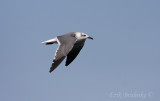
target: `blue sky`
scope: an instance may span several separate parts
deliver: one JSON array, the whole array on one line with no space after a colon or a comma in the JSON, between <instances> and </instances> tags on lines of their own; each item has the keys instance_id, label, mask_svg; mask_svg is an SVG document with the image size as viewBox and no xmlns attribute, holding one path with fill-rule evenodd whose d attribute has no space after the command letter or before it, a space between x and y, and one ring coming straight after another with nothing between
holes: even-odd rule
<instances>
[{"instance_id":1,"label":"blue sky","mask_svg":"<svg viewBox=\"0 0 160 101\"><path fill-rule=\"evenodd\" d=\"M77 101L137 101L160 101L160 79L159 81L160 73L160 29L159 31L160 25L160 1L156 0L0 0L0 44L1 48L0 55L0 100L3 101ZM65 67L65 61L52 73L50 75L49 71L57 46L56 44L48 46L41 44L41 42L52 38L59 35L74 31L83 32L93 37L95 40L87 40L84 47L77 58L67 67Z\"/></svg>"}]
</instances>

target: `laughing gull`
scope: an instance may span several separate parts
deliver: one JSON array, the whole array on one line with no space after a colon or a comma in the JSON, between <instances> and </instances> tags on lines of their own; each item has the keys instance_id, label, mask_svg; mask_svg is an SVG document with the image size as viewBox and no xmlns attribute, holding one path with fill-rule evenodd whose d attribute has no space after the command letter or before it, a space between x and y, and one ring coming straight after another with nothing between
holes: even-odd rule
<instances>
[{"instance_id":1,"label":"laughing gull","mask_svg":"<svg viewBox=\"0 0 160 101\"><path fill-rule=\"evenodd\" d=\"M84 33L80 32L71 32L60 36L58 36L55 38L42 42L43 43L47 45L51 44L58 43L59 47L57 49L54 57L53 62L50 68L50 72L49 70L50 73L63 61L66 56L67 56L66 62L65 66L68 66L76 57L79 53L80 51L83 47L86 39L89 38L87 39L92 39L93 41L93 38Z\"/></svg>"}]
</instances>

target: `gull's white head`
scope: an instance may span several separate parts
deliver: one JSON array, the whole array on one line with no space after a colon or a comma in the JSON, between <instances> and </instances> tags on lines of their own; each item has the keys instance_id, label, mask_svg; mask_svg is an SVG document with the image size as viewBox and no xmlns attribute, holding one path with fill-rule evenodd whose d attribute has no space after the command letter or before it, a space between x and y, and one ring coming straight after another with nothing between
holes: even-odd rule
<instances>
[{"instance_id":1,"label":"gull's white head","mask_svg":"<svg viewBox=\"0 0 160 101\"><path fill-rule=\"evenodd\" d=\"M75 32L75 37L79 40L86 39L89 38L87 39L92 39L93 41L93 38L84 33L80 32Z\"/></svg>"}]
</instances>

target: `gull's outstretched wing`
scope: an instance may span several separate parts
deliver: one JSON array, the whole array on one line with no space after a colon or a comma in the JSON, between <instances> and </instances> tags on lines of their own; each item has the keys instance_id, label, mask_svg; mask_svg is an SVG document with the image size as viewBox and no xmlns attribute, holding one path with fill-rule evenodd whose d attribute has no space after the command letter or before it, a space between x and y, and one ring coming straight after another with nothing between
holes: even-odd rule
<instances>
[{"instance_id":1,"label":"gull's outstretched wing","mask_svg":"<svg viewBox=\"0 0 160 101\"><path fill-rule=\"evenodd\" d=\"M49 72L52 72L64 59L71 50L73 47L76 41L76 38L71 34L65 34L67 35L57 36L57 41L59 45L59 46L56 51L52 65Z\"/></svg>"},{"instance_id":2,"label":"gull's outstretched wing","mask_svg":"<svg viewBox=\"0 0 160 101\"><path fill-rule=\"evenodd\" d=\"M67 66L76 58L80 51L83 47L85 42L85 38L84 40L77 41L71 51L68 53L66 62L65 66Z\"/></svg>"}]
</instances>

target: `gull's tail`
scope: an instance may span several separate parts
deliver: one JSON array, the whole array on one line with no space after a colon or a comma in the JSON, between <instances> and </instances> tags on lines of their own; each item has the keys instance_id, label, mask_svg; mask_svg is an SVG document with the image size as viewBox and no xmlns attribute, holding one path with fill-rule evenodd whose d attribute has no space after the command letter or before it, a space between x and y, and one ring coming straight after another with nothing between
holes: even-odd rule
<instances>
[{"instance_id":1,"label":"gull's tail","mask_svg":"<svg viewBox=\"0 0 160 101\"><path fill-rule=\"evenodd\" d=\"M46 44L47 45L57 43L57 38L55 38L42 42L42 44Z\"/></svg>"}]
</instances>

